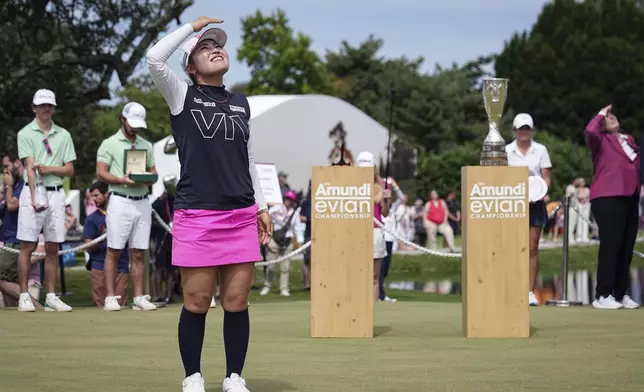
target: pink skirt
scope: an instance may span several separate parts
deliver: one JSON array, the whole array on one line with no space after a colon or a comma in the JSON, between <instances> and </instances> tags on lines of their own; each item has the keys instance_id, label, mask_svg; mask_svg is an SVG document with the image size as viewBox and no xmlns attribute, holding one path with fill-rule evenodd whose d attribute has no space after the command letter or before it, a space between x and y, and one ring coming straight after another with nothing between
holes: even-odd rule
<instances>
[{"instance_id":1,"label":"pink skirt","mask_svg":"<svg viewBox=\"0 0 644 392\"><path fill-rule=\"evenodd\" d=\"M255 262L261 260L256 213L259 207L256 205L242 209L228 210L179 209L174 212L172 231L172 265L180 267L213 267L232 264Z\"/></svg>"}]
</instances>

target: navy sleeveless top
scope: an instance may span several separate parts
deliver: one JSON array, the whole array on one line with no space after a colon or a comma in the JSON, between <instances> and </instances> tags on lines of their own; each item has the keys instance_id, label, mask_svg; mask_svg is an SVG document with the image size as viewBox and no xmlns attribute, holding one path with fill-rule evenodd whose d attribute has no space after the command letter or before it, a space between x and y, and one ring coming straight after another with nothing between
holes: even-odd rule
<instances>
[{"instance_id":1,"label":"navy sleeveless top","mask_svg":"<svg viewBox=\"0 0 644 392\"><path fill-rule=\"evenodd\" d=\"M180 114L171 116L172 133L178 149L178 155L181 168L180 179L176 188L175 209L195 209L228 210L250 207L255 204L254 191L249 169L249 159L248 150L250 109L247 99L243 95L230 93L222 87L199 85L189 85L187 91L183 110Z\"/></svg>"}]
</instances>

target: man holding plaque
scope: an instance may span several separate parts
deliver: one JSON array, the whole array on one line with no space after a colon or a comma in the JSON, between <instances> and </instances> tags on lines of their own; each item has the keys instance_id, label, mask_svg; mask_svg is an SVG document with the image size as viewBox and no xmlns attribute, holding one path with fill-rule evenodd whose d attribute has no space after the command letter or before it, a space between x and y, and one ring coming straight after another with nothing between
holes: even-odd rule
<instances>
[{"instance_id":1,"label":"man holding plaque","mask_svg":"<svg viewBox=\"0 0 644 392\"><path fill-rule=\"evenodd\" d=\"M151 205L148 199L149 187L158 177L156 170L152 144L137 133L147 128L146 119L146 109L138 103L132 102L125 105L120 117L121 127L115 134L103 141L98 150L96 167L98 180L109 184L110 198L106 214L107 237L107 248L104 269L107 290L104 307L105 311L119 311L121 307L115 292L117 273L117 265L121 252L128 243L132 250L131 257L131 275L134 289L133 310L155 310L156 306L149 301L150 297L143 294L144 270L144 253L149 247L151 227Z\"/></svg>"}]
</instances>

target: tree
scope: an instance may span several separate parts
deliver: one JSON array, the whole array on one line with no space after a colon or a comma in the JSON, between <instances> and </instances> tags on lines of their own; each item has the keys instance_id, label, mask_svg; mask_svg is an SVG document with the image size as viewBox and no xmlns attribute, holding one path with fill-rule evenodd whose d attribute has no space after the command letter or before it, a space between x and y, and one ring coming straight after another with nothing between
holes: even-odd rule
<instances>
[{"instance_id":1,"label":"tree","mask_svg":"<svg viewBox=\"0 0 644 392\"><path fill-rule=\"evenodd\" d=\"M539 126L563 138L571 137L576 143L584 144L583 130L586 123L600 108L612 103L624 129L638 133L638 128L644 124L644 110L639 99L644 86L644 30L632 27L644 25L644 12L641 7L641 1L628 0L612 1L589 0L581 3L571 0L556 0L546 4L531 31L515 34L506 44L495 65L496 76L510 78L507 107L517 112L530 112Z\"/></svg>"},{"instance_id":2,"label":"tree","mask_svg":"<svg viewBox=\"0 0 644 392\"><path fill-rule=\"evenodd\" d=\"M403 141L427 151L438 151L457 146L472 140L483 140L487 129L485 125L486 119L478 81L485 73L482 68L491 62L492 57L483 57L459 67L454 65L447 70L437 66L433 75L424 74L419 70L423 63L423 58L409 59L403 57L395 59L385 59L377 55L384 42L371 36L355 48L344 41L337 52L328 52L326 56L327 67L335 77L335 86L339 97L359 108L385 126L389 126L389 90L395 89L395 104L393 131ZM393 160L401 159L394 155Z\"/></svg>"},{"instance_id":3,"label":"tree","mask_svg":"<svg viewBox=\"0 0 644 392\"><path fill-rule=\"evenodd\" d=\"M192 0L122 0L117 2L94 0L40 0L36 1L14 0L0 7L0 70L0 145L11 151L16 151L16 132L34 118L30 106L33 95L39 88L48 88L56 92L58 105L55 121L72 133L79 158L75 167L79 174L88 174L94 170L95 151L89 151L83 143L93 130L91 117L99 101L112 98L108 85L115 75L122 84L126 84L135 71L148 48L173 20L177 20L184 10L192 4Z\"/></svg>"},{"instance_id":4,"label":"tree","mask_svg":"<svg viewBox=\"0 0 644 392\"><path fill-rule=\"evenodd\" d=\"M171 135L172 131L169 119L169 110L164 98L155 87L149 75L145 75L133 79L125 86L117 92L118 97L116 105L101 111L94 117L94 123L98 128L107 132L101 132L105 138L114 133L120 126L119 118L124 105L128 102L134 101L143 105L146 109L146 121L148 128L141 136L154 143L162 139L167 136Z\"/></svg>"},{"instance_id":5,"label":"tree","mask_svg":"<svg viewBox=\"0 0 644 392\"><path fill-rule=\"evenodd\" d=\"M323 63L316 53L310 49L312 39L301 33L295 34L288 24L288 20L283 10L278 9L269 15L265 15L258 9L255 14L242 19L242 44L237 53L237 60L246 62L251 69L252 76L247 86L247 93L252 95L271 94L294 94L331 93L331 81Z\"/></svg>"},{"instance_id":6,"label":"tree","mask_svg":"<svg viewBox=\"0 0 644 392\"><path fill-rule=\"evenodd\" d=\"M593 173L592 160L589 149L584 145L579 145L571 139L562 139L554 136L552 132L547 132L539 130L535 134L535 139L547 147L552 163L553 167L551 171L551 185L549 191L552 199L560 198L564 195L566 186L570 184L573 179L577 177L583 177L587 184L591 182Z\"/></svg>"}]
</instances>

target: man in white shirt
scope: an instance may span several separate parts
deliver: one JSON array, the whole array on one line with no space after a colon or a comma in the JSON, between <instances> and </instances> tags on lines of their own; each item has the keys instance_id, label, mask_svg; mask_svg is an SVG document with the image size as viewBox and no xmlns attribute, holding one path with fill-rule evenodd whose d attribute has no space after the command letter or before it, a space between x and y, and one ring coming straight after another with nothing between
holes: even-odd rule
<instances>
[{"instance_id":1,"label":"man in white shirt","mask_svg":"<svg viewBox=\"0 0 644 392\"><path fill-rule=\"evenodd\" d=\"M548 152L545 146L533 140L534 130L533 118L528 113L520 113L514 118L513 129L515 136L515 140L506 146L506 150L509 166L528 166L529 175L542 177L550 188L550 169L552 165ZM538 269L538 247L541 234L547 222L547 213L545 204L543 200L530 203L529 215L530 227L530 281L529 304L536 307L539 303L534 291Z\"/></svg>"}]
</instances>

